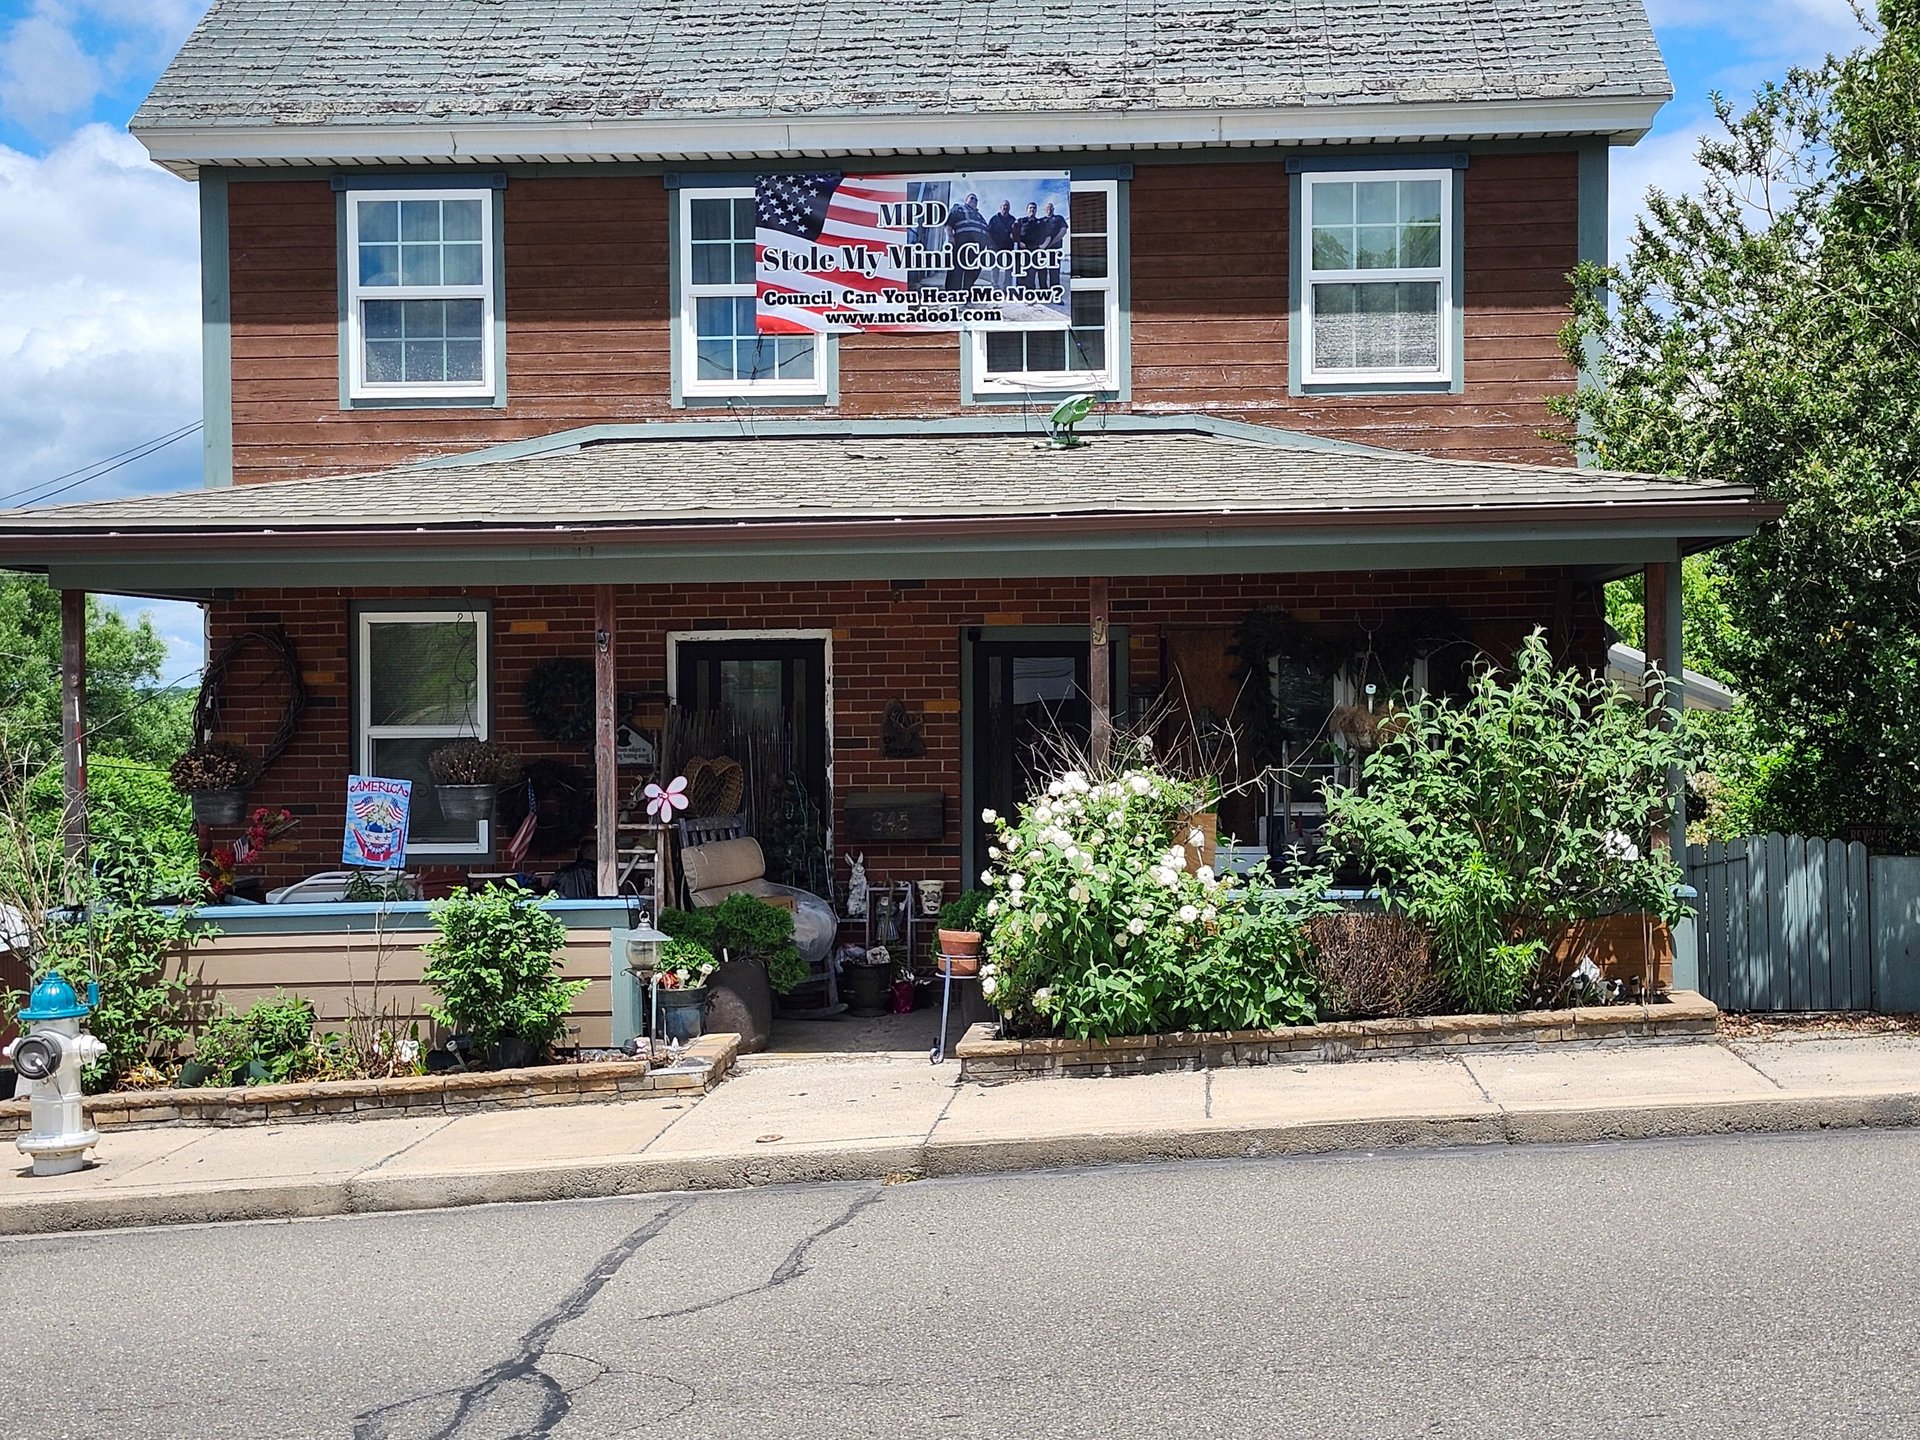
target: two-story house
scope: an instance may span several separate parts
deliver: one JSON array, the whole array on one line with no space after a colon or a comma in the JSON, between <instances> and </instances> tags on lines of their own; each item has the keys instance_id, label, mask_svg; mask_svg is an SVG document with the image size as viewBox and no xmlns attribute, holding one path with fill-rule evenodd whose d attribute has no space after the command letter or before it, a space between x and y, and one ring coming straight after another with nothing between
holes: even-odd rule
<instances>
[{"instance_id":1,"label":"two-story house","mask_svg":"<svg viewBox=\"0 0 1920 1440\"><path fill-rule=\"evenodd\" d=\"M0 517L0 563L46 571L55 586L199 600L221 683L220 735L266 751L290 710L280 648L234 643L263 630L290 644L305 705L253 794L309 818L269 867L275 884L339 864L338 818L349 773L427 779L426 754L454 736L495 737L545 765L548 860L594 856L603 894L616 887L616 825L649 747L720 750L788 782L753 801L763 840L802 872L864 851L872 877L961 880L981 868L979 809L1010 806L1052 728L1090 736L1168 696L1227 731L1247 709L1323 716L1370 681L1448 686L1475 655L1499 656L1537 626L1570 661L1605 664L1604 581L1646 570L1656 657L1678 673L1678 558L1754 530L1762 513L1742 487L1578 469L1545 404L1577 380L1558 343L1577 262L1605 259L1609 150L1642 137L1671 89L1640 0L1080 0L924 0L828 5L710 0L218 0L131 122L157 163L199 184L203 233L206 488ZM983 266L926 260L887 295L1019 279L1048 247L1060 292L1021 325L950 319L919 331L828 324L778 307L820 279L768 282L768 248L871 231L887 196L934 197L945 211L913 236L933 249L985 235ZM511 815L465 821L416 804L411 861L441 873L495 869ZM1095 400L1071 447L1049 443L1054 407L1075 394ZM1246 798L1225 825L1252 843L1272 808Z\"/></svg>"}]
</instances>

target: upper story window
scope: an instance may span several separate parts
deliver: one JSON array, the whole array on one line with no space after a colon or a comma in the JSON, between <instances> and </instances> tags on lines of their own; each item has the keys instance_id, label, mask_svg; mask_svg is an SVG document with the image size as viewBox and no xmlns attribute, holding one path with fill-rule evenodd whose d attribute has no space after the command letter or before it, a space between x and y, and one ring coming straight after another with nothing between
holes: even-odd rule
<instances>
[{"instance_id":1,"label":"upper story window","mask_svg":"<svg viewBox=\"0 0 1920 1440\"><path fill-rule=\"evenodd\" d=\"M1070 329L971 332L976 393L1019 393L1036 390L1110 390L1118 388L1120 365L1120 288L1115 235L1118 200L1116 181L1073 183L1069 227L1062 221L1057 233L1041 232L1036 242L1069 247Z\"/></svg>"},{"instance_id":2,"label":"upper story window","mask_svg":"<svg viewBox=\"0 0 1920 1440\"><path fill-rule=\"evenodd\" d=\"M360 773L414 782L409 849L422 854L484 855L489 847L489 822L446 818L434 802L428 756L453 739L489 739L487 612L483 609L423 609L410 611L361 611L357 618L355 756Z\"/></svg>"},{"instance_id":3,"label":"upper story window","mask_svg":"<svg viewBox=\"0 0 1920 1440\"><path fill-rule=\"evenodd\" d=\"M1455 372L1453 336L1455 230L1452 169L1303 174L1301 207L1307 227L1302 246L1303 384L1421 384L1450 382Z\"/></svg>"},{"instance_id":4,"label":"upper story window","mask_svg":"<svg viewBox=\"0 0 1920 1440\"><path fill-rule=\"evenodd\" d=\"M492 397L494 390L493 322L497 299L494 282L492 190L350 191L346 193L348 390L353 399Z\"/></svg>"},{"instance_id":5,"label":"upper story window","mask_svg":"<svg viewBox=\"0 0 1920 1440\"><path fill-rule=\"evenodd\" d=\"M813 333L763 334L756 329L756 208L752 186L680 191L679 231L681 291L679 302L681 393L692 398L762 395L820 396L825 393L822 360L825 337Z\"/></svg>"}]
</instances>

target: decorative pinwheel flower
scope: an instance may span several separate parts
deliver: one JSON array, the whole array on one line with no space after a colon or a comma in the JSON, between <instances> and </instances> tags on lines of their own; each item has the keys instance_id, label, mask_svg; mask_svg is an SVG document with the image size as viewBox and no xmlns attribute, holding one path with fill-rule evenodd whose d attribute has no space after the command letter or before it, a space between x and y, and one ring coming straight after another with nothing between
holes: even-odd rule
<instances>
[{"instance_id":1,"label":"decorative pinwheel flower","mask_svg":"<svg viewBox=\"0 0 1920 1440\"><path fill-rule=\"evenodd\" d=\"M647 812L657 821L664 824L671 821L676 811L686 810L689 802L686 793L688 781L684 775L673 779L664 788L655 782L647 784L643 792L647 798Z\"/></svg>"}]
</instances>

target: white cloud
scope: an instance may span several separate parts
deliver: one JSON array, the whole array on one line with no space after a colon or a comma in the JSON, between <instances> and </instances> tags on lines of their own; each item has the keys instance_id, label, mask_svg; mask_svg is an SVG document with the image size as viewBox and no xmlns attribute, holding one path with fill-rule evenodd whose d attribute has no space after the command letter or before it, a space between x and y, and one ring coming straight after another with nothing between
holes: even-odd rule
<instances>
[{"instance_id":1,"label":"white cloud","mask_svg":"<svg viewBox=\"0 0 1920 1440\"><path fill-rule=\"evenodd\" d=\"M0 371L8 377L0 390L0 496L7 496L196 420L201 411L197 203L194 188L153 166L136 140L103 125L83 127L42 159L0 146ZM191 438L147 460L130 465L61 498L79 499L198 483L197 442Z\"/></svg>"},{"instance_id":2,"label":"white cloud","mask_svg":"<svg viewBox=\"0 0 1920 1440\"><path fill-rule=\"evenodd\" d=\"M76 120L87 117L104 94L131 78L150 74L172 55L207 6L207 0L34 0L0 37L0 117L39 137L55 138Z\"/></svg>"}]
</instances>

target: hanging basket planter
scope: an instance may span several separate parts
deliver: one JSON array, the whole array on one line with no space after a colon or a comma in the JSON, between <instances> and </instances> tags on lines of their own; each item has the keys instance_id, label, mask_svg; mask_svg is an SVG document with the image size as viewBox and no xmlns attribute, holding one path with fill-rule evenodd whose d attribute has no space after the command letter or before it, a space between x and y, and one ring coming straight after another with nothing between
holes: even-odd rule
<instances>
[{"instance_id":1,"label":"hanging basket planter","mask_svg":"<svg viewBox=\"0 0 1920 1440\"><path fill-rule=\"evenodd\" d=\"M435 784L435 796L443 817L450 821L471 821L492 819L494 813L498 791L494 784Z\"/></svg>"},{"instance_id":2,"label":"hanging basket planter","mask_svg":"<svg viewBox=\"0 0 1920 1440\"><path fill-rule=\"evenodd\" d=\"M241 823L245 816L246 790L241 788L193 791L189 796L195 824L211 826L227 826Z\"/></svg>"}]
</instances>

